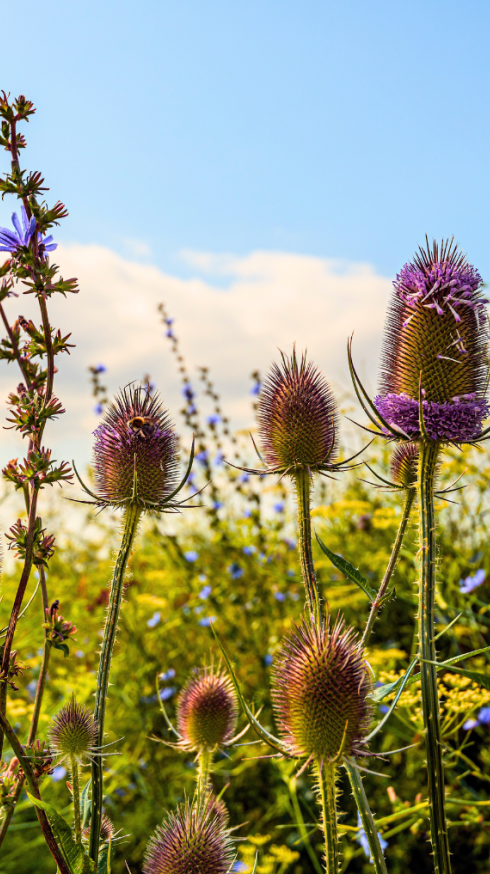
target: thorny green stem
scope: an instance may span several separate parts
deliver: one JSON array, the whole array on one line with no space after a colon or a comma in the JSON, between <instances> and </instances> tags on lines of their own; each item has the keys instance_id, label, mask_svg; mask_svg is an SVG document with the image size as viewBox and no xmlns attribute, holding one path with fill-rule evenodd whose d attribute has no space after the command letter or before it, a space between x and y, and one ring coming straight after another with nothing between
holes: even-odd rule
<instances>
[{"instance_id":1,"label":"thorny green stem","mask_svg":"<svg viewBox=\"0 0 490 874\"><path fill-rule=\"evenodd\" d=\"M78 764L74 756L72 754L70 758L71 759L70 764L72 779L73 807L74 805L74 824L75 840L77 843L81 843L82 833L80 799L80 789Z\"/></svg>"},{"instance_id":2,"label":"thorny green stem","mask_svg":"<svg viewBox=\"0 0 490 874\"><path fill-rule=\"evenodd\" d=\"M118 621L124 589L125 572L142 509L137 504L131 504L126 508L122 540L113 573L108 610L101 649L95 697L94 715L98 725L96 745L100 747L103 743L106 702L109 685L109 678L112 656L118 628ZM103 757L98 755L94 758L92 766L92 810L89 855L97 865L99 848L103 793Z\"/></svg>"},{"instance_id":3,"label":"thorny green stem","mask_svg":"<svg viewBox=\"0 0 490 874\"><path fill-rule=\"evenodd\" d=\"M322 815L322 827L325 839L325 874L338 874L339 868L339 858L336 801L336 764L316 761L315 767L318 783L318 789Z\"/></svg>"},{"instance_id":4,"label":"thorny green stem","mask_svg":"<svg viewBox=\"0 0 490 874\"><path fill-rule=\"evenodd\" d=\"M12 609L3 651L1 671L7 679L14 635L25 592L29 579L32 566L33 556L34 532L36 517L38 490L34 489L31 494L31 498L26 541L26 549L23 569ZM6 680L0 684L0 715L5 717L6 711L8 684ZM0 759L2 754L3 744L3 730L0 725Z\"/></svg>"},{"instance_id":5,"label":"thorny green stem","mask_svg":"<svg viewBox=\"0 0 490 874\"><path fill-rule=\"evenodd\" d=\"M371 608L361 642L364 648L367 644L371 633L384 596L386 595L399 555L406 531L412 507L416 492L416 489L407 489L405 502L400 523L390 558L376 597L372 603Z\"/></svg>"},{"instance_id":6,"label":"thorny green stem","mask_svg":"<svg viewBox=\"0 0 490 874\"><path fill-rule=\"evenodd\" d=\"M387 874L387 870L375 823L364 788L361 775L354 761L344 758L344 766L348 775L354 799L361 818L362 826L365 832L374 866L375 874Z\"/></svg>"},{"instance_id":7,"label":"thorny green stem","mask_svg":"<svg viewBox=\"0 0 490 874\"><path fill-rule=\"evenodd\" d=\"M317 874L323 874L322 869L316 854L311 845L309 838L307 829L305 825L301 809L297 795L296 779L293 777L288 783L291 799L296 821L297 822L301 838L307 852L314 868Z\"/></svg>"},{"instance_id":8,"label":"thorny green stem","mask_svg":"<svg viewBox=\"0 0 490 874\"><path fill-rule=\"evenodd\" d=\"M44 637L43 658L37 685L33 713L28 736L27 745L29 746L35 741L42 703L51 650L51 643L48 637L48 632L45 628ZM20 777L18 781L15 793L6 811L0 827L0 848L6 835L13 816L24 785L24 778ZM49 607L45 569L41 565L39 569L42 600L43 617L45 618L46 614L45 612Z\"/></svg>"},{"instance_id":9,"label":"thorny green stem","mask_svg":"<svg viewBox=\"0 0 490 874\"><path fill-rule=\"evenodd\" d=\"M298 469L294 475L296 484L297 500L298 535L298 547L303 579L306 591L306 604L312 617L319 626L321 617L319 597L312 554L311 519L310 501L311 491L310 473L306 470Z\"/></svg>"},{"instance_id":10,"label":"thorny green stem","mask_svg":"<svg viewBox=\"0 0 490 874\"><path fill-rule=\"evenodd\" d=\"M434 615L436 580L436 523L434 509L434 491L439 445L433 441L422 440L420 447L419 475L420 554L419 611L418 619L419 637L419 658L436 662L435 627ZM425 662L420 663L422 706L425 734L431 838L436 874L450 874L451 868L445 805L444 771L440 724L436 666Z\"/></svg>"},{"instance_id":11,"label":"thorny green stem","mask_svg":"<svg viewBox=\"0 0 490 874\"><path fill-rule=\"evenodd\" d=\"M0 726L10 742L13 751L19 761L25 776L30 792L36 798L41 800L41 798L36 780L29 760L24 754L24 750L11 726L4 716L0 713ZM44 838L52 855L56 862L58 867L58 874L72 874L62 852L58 846L45 812L36 806L36 812Z\"/></svg>"},{"instance_id":12,"label":"thorny green stem","mask_svg":"<svg viewBox=\"0 0 490 874\"><path fill-rule=\"evenodd\" d=\"M199 796L204 796L209 786L212 761L212 753L204 747L199 752L197 778L197 791Z\"/></svg>"}]
</instances>

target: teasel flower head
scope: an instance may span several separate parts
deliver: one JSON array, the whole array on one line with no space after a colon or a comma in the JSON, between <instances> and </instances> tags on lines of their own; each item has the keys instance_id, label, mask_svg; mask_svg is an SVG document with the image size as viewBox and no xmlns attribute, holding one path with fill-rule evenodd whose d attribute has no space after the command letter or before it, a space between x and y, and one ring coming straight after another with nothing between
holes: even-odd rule
<instances>
[{"instance_id":1,"label":"teasel flower head","mask_svg":"<svg viewBox=\"0 0 490 874\"><path fill-rule=\"evenodd\" d=\"M236 693L231 680L222 670L211 667L196 670L180 693L177 704L177 727L180 738L179 746L192 751L212 750L219 746L228 745L233 739L238 717L238 705Z\"/></svg>"},{"instance_id":2,"label":"teasel flower head","mask_svg":"<svg viewBox=\"0 0 490 874\"><path fill-rule=\"evenodd\" d=\"M404 489L414 488L417 482L419 453L419 447L417 443L410 442L406 442L397 445L392 454L390 461L391 478L396 485Z\"/></svg>"},{"instance_id":3,"label":"teasel flower head","mask_svg":"<svg viewBox=\"0 0 490 874\"><path fill-rule=\"evenodd\" d=\"M193 458L193 448L189 467L180 485L178 479L179 456L178 451L178 440L168 414L157 395L153 395L146 389L129 386L120 392L105 410L101 423L94 433L94 463L95 493L91 492L77 476L85 491L94 498L94 503L101 507L108 506L119 507L131 504L138 506L141 510L151 512L174 511L186 503L173 500L187 482Z\"/></svg>"},{"instance_id":4,"label":"teasel flower head","mask_svg":"<svg viewBox=\"0 0 490 874\"><path fill-rule=\"evenodd\" d=\"M452 241L429 244L425 247L419 250L412 262L406 264L396 278L385 330L380 394L373 401L383 424L383 432L391 436L417 439L421 437L442 443L472 442L482 434L482 422L488 415L490 410L486 395L489 373L488 344L489 336L481 276Z\"/></svg>"},{"instance_id":5,"label":"teasel flower head","mask_svg":"<svg viewBox=\"0 0 490 874\"><path fill-rule=\"evenodd\" d=\"M101 819L100 838L100 843L113 843L119 833L115 829L114 825L110 819L106 814L103 814ZM83 829L82 835L87 841L90 836L90 826L88 826Z\"/></svg>"},{"instance_id":6,"label":"teasel flower head","mask_svg":"<svg viewBox=\"0 0 490 874\"><path fill-rule=\"evenodd\" d=\"M188 801L178 807L175 813L169 812L161 826L157 828L147 847L143 869L144 874L227 874L231 871L235 857L233 845L229 831L214 810L209 798L205 796L193 804Z\"/></svg>"},{"instance_id":7,"label":"teasel flower head","mask_svg":"<svg viewBox=\"0 0 490 874\"><path fill-rule=\"evenodd\" d=\"M318 761L335 762L345 755L365 755L363 747L371 718L371 708L367 700L372 687L362 648L356 641L353 630L345 627L343 620L337 621L331 628L330 618L319 626L304 619L286 638L275 660L272 676L272 694L273 706L283 742L291 756L312 758Z\"/></svg>"},{"instance_id":8,"label":"teasel flower head","mask_svg":"<svg viewBox=\"0 0 490 874\"><path fill-rule=\"evenodd\" d=\"M85 759L90 759L96 751L97 723L91 711L83 705L79 704L73 695L67 704L63 705L53 719L49 732L49 740L50 746L57 755L60 762L65 761L70 762L72 756L78 764L82 764Z\"/></svg>"},{"instance_id":9,"label":"teasel flower head","mask_svg":"<svg viewBox=\"0 0 490 874\"><path fill-rule=\"evenodd\" d=\"M258 432L264 460L270 472L292 473L299 468L307 469L311 472L327 470L332 464L337 454L338 436L338 413L335 399L328 383L313 363L308 361L304 352L299 361L294 350L290 358L281 351L281 364L273 363L262 385L257 410Z\"/></svg>"}]
</instances>

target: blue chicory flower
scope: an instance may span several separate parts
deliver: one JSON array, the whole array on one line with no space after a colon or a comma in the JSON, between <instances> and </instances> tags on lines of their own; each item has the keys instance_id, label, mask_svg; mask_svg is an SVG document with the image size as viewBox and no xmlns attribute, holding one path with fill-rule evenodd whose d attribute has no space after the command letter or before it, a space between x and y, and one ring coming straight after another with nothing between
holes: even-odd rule
<instances>
[{"instance_id":1,"label":"blue chicory flower","mask_svg":"<svg viewBox=\"0 0 490 874\"><path fill-rule=\"evenodd\" d=\"M362 824L361 818L358 812L358 822L359 832L356 838L356 840L362 847L366 856L368 857L371 864L373 864L373 860L369 846L367 836ZM381 848L383 852L388 846L388 842L384 840L380 833L378 833L378 837L380 842Z\"/></svg>"},{"instance_id":2,"label":"blue chicory flower","mask_svg":"<svg viewBox=\"0 0 490 874\"><path fill-rule=\"evenodd\" d=\"M248 474L244 472L238 478L238 482L243 484L244 483L248 482L250 477L249 476Z\"/></svg>"},{"instance_id":3,"label":"blue chicory flower","mask_svg":"<svg viewBox=\"0 0 490 874\"><path fill-rule=\"evenodd\" d=\"M211 593L212 589L213 588L209 585L205 585L201 590L199 594L199 597L204 600L208 598Z\"/></svg>"},{"instance_id":4,"label":"blue chicory flower","mask_svg":"<svg viewBox=\"0 0 490 874\"><path fill-rule=\"evenodd\" d=\"M186 561L191 563L195 562L198 558L200 554L196 551L190 550L192 551L187 551L184 553L184 557Z\"/></svg>"},{"instance_id":5,"label":"blue chicory flower","mask_svg":"<svg viewBox=\"0 0 490 874\"><path fill-rule=\"evenodd\" d=\"M285 601L286 595L282 592L278 591L274 593L274 598L277 600L281 602Z\"/></svg>"},{"instance_id":6,"label":"blue chicory flower","mask_svg":"<svg viewBox=\"0 0 490 874\"><path fill-rule=\"evenodd\" d=\"M60 782L67 774L67 769L60 765L54 768L50 778L55 782Z\"/></svg>"},{"instance_id":7,"label":"blue chicory flower","mask_svg":"<svg viewBox=\"0 0 490 874\"><path fill-rule=\"evenodd\" d=\"M261 387L261 384L258 380L252 387L250 390L250 394L251 394L255 396L259 395Z\"/></svg>"},{"instance_id":8,"label":"blue chicory flower","mask_svg":"<svg viewBox=\"0 0 490 874\"><path fill-rule=\"evenodd\" d=\"M264 662L266 666L270 666L272 664L273 660L273 656L270 654L266 654L264 658Z\"/></svg>"},{"instance_id":9,"label":"blue chicory flower","mask_svg":"<svg viewBox=\"0 0 490 874\"><path fill-rule=\"evenodd\" d=\"M249 556L253 555L256 551L256 547L252 545L245 545L242 550L245 555Z\"/></svg>"},{"instance_id":10,"label":"blue chicory flower","mask_svg":"<svg viewBox=\"0 0 490 874\"><path fill-rule=\"evenodd\" d=\"M234 561L227 569L232 579L238 579L243 576L244 572L243 568L242 568Z\"/></svg>"},{"instance_id":11,"label":"blue chicory flower","mask_svg":"<svg viewBox=\"0 0 490 874\"><path fill-rule=\"evenodd\" d=\"M211 625L212 623L216 621L216 616L208 616L210 617L205 617L199 621L199 625L202 626L207 627Z\"/></svg>"},{"instance_id":12,"label":"blue chicory flower","mask_svg":"<svg viewBox=\"0 0 490 874\"><path fill-rule=\"evenodd\" d=\"M95 406L94 411L96 415L101 415L103 412L103 407L100 403Z\"/></svg>"},{"instance_id":13,"label":"blue chicory flower","mask_svg":"<svg viewBox=\"0 0 490 874\"><path fill-rule=\"evenodd\" d=\"M221 421L221 417L219 415L215 413L207 417L207 421L206 419L208 425L213 426L217 425Z\"/></svg>"},{"instance_id":14,"label":"blue chicory flower","mask_svg":"<svg viewBox=\"0 0 490 874\"><path fill-rule=\"evenodd\" d=\"M21 211L22 225L15 211L12 215L11 219L14 227L14 231L7 228L0 228L0 251L15 253L19 248L28 246L34 233L36 225L36 220L33 215L29 221L24 206L21 206ZM57 248L57 244L53 243L53 236L43 237L39 232L38 236L39 244L47 252L53 251Z\"/></svg>"},{"instance_id":15,"label":"blue chicory flower","mask_svg":"<svg viewBox=\"0 0 490 874\"><path fill-rule=\"evenodd\" d=\"M206 450L201 451L195 455L196 460L200 462L204 466L207 462L208 458L208 454Z\"/></svg>"},{"instance_id":16,"label":"blue chicory flower","mask_svg":"<svg viewBox=\"0 0 490 874\"><path fill-rule=\"evenodd\" d=\"M173 679L175 676L175 669L171 668L170 668L165 672L164 672L159 675L159 679L162 681L167 681L165 680Z\"/></svg>"},{"instance_id":17,"label":"blue chicory flower","mask_svg":"<svg viewBox=\"0 0 490 874\"><path fill-rule=\"evenodd\" d=\"M100 364L94 367L95 374L96 372L97 374L106 372L107 370L106 366L102 364Z\"/></svg>"},{"instance_id":18,"label":"blue chicory flower","mask_svg":"<svg viewBox=\"0 0 490 874\"><path fill-rule=\"evenodd\" d=\"M469 576L466 578L460 581L459 586L460 590L463 594L467 594L472 592L476 588L480 586L484 582L486 575L486 571L482 569L478 569L473 576Z\"/></svg>"},{"instance_id":19,"label":"blue chicory flower","mask_svg":"<svg viewBox=\"0 0 490 874\"><path fill-rule=\"evenodd\" d=\"M214 510L218 510L222 508L223 504L223 502L219 501L215 501L214 500L213 505Z\"/></svg>"},{"instance_id":20,"label":"blue chicory flower","mask_svg":"<svg viewBox=\"0 0 490 874\"><path fill-rule=\"evenodd\" d=\"M162 701L167 700L175 694L176 688L174 687L169 687L162 689L159 694Z\"/></svg>"},{"instance_id":21,"label":"blue chicory flower","mask_svg":"<svg viewBox=\"0 0 490 874\"><path fill-rule=\"evenodd\" d=\"M151 628L155 627L160 621L161 617L161 613L157 610L153 615L147 622L147 626Z\"/></svg>"},{"instance_id":22,"label":"blue chicory flower","mask_svg":"<svg viewBox=\"0 0 490 874\"><path fill-rule=\"evenodd\" d=\"M284 503L280 501L276 502L273 506L274 511L278 513L282 513L284 510Z\"/></svg>"}]
</instances>

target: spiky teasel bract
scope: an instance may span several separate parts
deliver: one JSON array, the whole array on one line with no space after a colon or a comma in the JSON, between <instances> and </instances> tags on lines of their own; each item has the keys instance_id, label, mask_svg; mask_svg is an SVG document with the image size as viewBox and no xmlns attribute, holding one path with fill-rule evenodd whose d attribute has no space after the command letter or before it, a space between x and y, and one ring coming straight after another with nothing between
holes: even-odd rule
<instances>
[{"instance_id":1,"label":"spiky teasel bract","mask_svg":"<svg viewBox=\"0 0 490 874\"><path fill-rule=\"evenodd\" d=\"M193 457L192 449L190 464L184 478L179 485L178 476L179 460L178 439L171 421L158 396L145 389L128 386L122 390L106 408L102 421L94 433L94 465L95 493L89 490L77 475L85 491L94 498L95 505L119 507L134 505L145 511L173 511L186 503L173 500L184 485L188 477Z\"/></svg>"},{"instance_id":2,"label":"spiky teasel bract","mask_svg":"<svg viewBox=\"0 0 490 874\"><path fill-rule=\"evenodd\" d=\"M238 712L238 705L236 693L230 678L220 669L206 667L195 671L180 693L177 704L177 724L180 741L179 745L186 749L197 751L204 749L212 750L221 745L226 745L232 740L236 727Z\"/></svg>"},{"instance_id":3,"label":"spiky teasel bract","mask_svg":"<svg viewBox=\"0 0 490 874\"><path fill-rule=\"evenodd\" d=\"M319 626L304 619L286 638L275 660L272 676L272 695L273 705L282 738L291 755L311 757L318 761L333 762L343 755L362 755L364 741L371 718L371 708L368 700L371 684L361 645L356 642L354 631L339 620L332 626L329 618Z\"/></svg>"},{"instance_id":4,"label":"spiky teasel bract","mask_svg":"<svg viewBox=\"0 0 490 874\"><path fill-rule=\"evenodd\" d=\"M281 352L282 364L273 363L262 385L257 412L258 432L264 459L272 472L292 472L298 468L306 468L311 471L320 470L336 457L338 442L338 413L335 399L328 383L312 362L308 361L304 352L298 362L295 349L290 357Z\"/></svg>"},{"instance_id":5,"label":"spiky teasel bract","mask_svg":"<svg viewBox=\"0 0 490 874\"><path fill-rule=\"evenodd\" d=\"M396 446L392 454L390 461L390 468L391 476L395 484L405 489L414 488L417 482L417 475L419 456L419 447L417 443L403 443Z\"/></svg>"},{"instance_id":6,"label":"spiky teasel bract","mask_svg":"<svg viewBox=\"0 0 490 874\"><path fill-rule=\"evenodd\" d=\"M421 248L412 261L404 266L394 282L394 290L386 322L382 362L381 391L374 404L383 421L385 433L393 429L395 436L416 437L425 436L437 442L471 442L480 435L482 422L489 414L489 406L485 396L488 382L488 328L481 276L452 241L433 242L431 247L427 241L426 248ZM422 403L422 417L420 413L420 399Z\"/></svg>"},{"instance_id":7,"label":"spiky teasel bract","mask_svg":"<svg viewBox=\"0 0 490 874\"><path fill-rule=\"evenodd\" d=\"M80 764L85 759L90 759L95 751L97 736L97 723L90 709L79 703L73 696L68 703L62 706L53 719L49 732L49 739L50 745L59 757L59 761L69 761L73 759Z\"/></svg>"},{"instance_id":8,"label":"spiky teasel bract","mask_svg":"<svg viewBox=\"0 0 490 874\"><path fill-rule=\"evenodd\" d=\"M144 874L227 874L231 871L235 856L229 830L214 810L211 800L205 796L192 804L187 800L177 808L176 812L170 812L152 837L147 847L143 869Z\"/></svg>"},{"instance_id":9,"label":"spiky teasel bract","mask_svg":"<svg viewBox=\"0 0 490 874\"><path fill-rule=\"evenodd\" d=\"M114 825L110 819L106 814L103 814L101 819L100 836L100 843L113 843L117 838L120 832L116 832ZM90 834L90 825L83 829L82 835L88 841Z\"/></svg>"}]
</instances>

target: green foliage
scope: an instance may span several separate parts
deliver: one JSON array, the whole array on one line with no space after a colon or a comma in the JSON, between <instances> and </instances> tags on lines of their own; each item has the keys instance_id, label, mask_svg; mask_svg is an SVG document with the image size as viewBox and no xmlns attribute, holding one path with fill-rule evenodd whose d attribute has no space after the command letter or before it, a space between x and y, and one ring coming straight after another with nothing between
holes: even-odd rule
<instances>
[{"instance_id":1,"label":"green foliage","mask_svg":"<svg viewBox=\"0 0 490 874\"><path fill-rule=\"evenodd\" d=\"M157 672L170 718L174 721L176 697L193 667L219 660L220 652L207 621L216 616L215 628L232 661L248 705L262 709L260 722L275 734L269 698L269 662L284 635L301 615L304 596L295 548L291 548L293 499L282 513L245 516L242 501L226 500L217 525L171 517L147 522L136 542L119 628L110 686L105 741L116 755L106 758L105 809L124 839L113 842L112 871L123 872L126 858L132 873L141 872L145 844L167 808L172 809L194 790L196 770L193 753L177 752L154 740L172 741L154 692ZM258 849L257 874L308 874L316 870L301 836L307 834L313 852L320 858L322 838L318 829L312 777L307 770L294 780L297 764L272 757L250 730L238 747L217 754L212 779L217 793L223 791L239 841L238 856L251 872ZM467 467L468 490L458 493L461 506L440 503L437 625L439 637L439 663L480 649L461 669L488 676L488 581L464 596L458 582L482 568L490 572L487 488L490 477L489 457L476 449L470 458L448 457L440 473L444 483L453 481ZM39 737L45 740L52 716L75 690L79 700L92 705L97 662L120 517L107 511L89 524L81 518L78 533L60 538L62 545L49 563L48 585L51 598L59 598L62 613L79 628L67 659L53 649ZM364 775L364 785L380 831L388 842L387 867L394 874L431 871L419 684L415 674L413 684L404 689L395 711L371 745L378 752L402 750L381 760L368 760L367 767L387 776ZM451 845L456 873L485 874L490 850L488 787L490 776L489 728L479 724L471 733L461 726L490 702L490 693L467 677L445 671L439 674L446 753ZM328 502L317 494L313 524L330 553L347 555L374 590L382 578L399 522L403 496L371 490L354 471L332 487ZM397 597L384 606L375 624L368 655L377 683L396 683L406 672L414 647L417 532L411 524L393 578ZM3 848L0 872L25 874L52 874L52 860L44 844L32 804L25 798L20 802ZM30 668L22 678L20 692L9 694L9 717L20 737L25 738L33 705L33 686L41 663L42 607L39 593L19 624L15 645ZM315 559L321 594L334 614L341 612L361 632L370 606L364 593L315 546ZM373 870L357 841L357 816L346 777L341 778L342 871L365 874ZM71 822L71 804L65 779L44 778L41 796ZM12 603L16 574L4 579L4 604ZM276 487L261 483L267 498L277 499ZM387 458L378 455L374 466L385 471ZM380 706L388 706L396 693L394 685ZM376 722L384 714L376 705ZM83 786L90 774L81 772ZM192 562L184 555L198 553Z\"/></svg>"}]
</instances>

